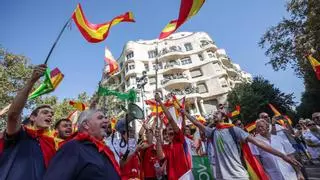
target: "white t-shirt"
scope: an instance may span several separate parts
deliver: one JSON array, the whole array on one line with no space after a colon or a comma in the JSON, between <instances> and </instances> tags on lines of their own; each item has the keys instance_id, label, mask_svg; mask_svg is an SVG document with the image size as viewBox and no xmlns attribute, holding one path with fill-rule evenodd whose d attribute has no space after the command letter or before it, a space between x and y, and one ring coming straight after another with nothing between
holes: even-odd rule
<instances>
[{"instance_id":1,"label":"white t-shirt","mask_svg":"<svg viewBox=\"0 0 320 180\"><path fill-rule=\"evenodd\" d=\"M285 129L285 128L278 124L275 124L276 132L277 134L276 135L284 139L284 140L289 142L288 138L284 131ZM269 132L273 131L272 130L272 126L270 123L269 128Z\"/></svg>"},{"instance_id":2,"label":"white t-shirt","mask_svg":"<svg viewBox=\"0 0 320 180\"><path fill-rule=\"evenodd\" d=\"M320 145L320 139L318 138L309 130L304 133L303 132L303 136L306 142L307 142L307 149L309 152L313 160L314 159L319 158L320 156L320 146L318 147L312 147L308 146L309 142L310 143L313 145Z\"/></svg>"},{"instance_id":3,"label":"white t-shirt","mask_svg":"<svg viewBox=\"0 0 320 180\"><path fill-rule=\"evenodd\" d=\"M291 165L279 157L273 155L261 149L254 145L253 145L249 147L252 148L252 153L259 156L264 168L269 176L271 180L296 180L297 176L295 171ZM291 154L295 152L295 150L289 142L284 140L283 138L277 135L271 135L270 141L262 136L257 134L256 138L271 146L273 148L287 155Z\"/></svg>"}]
</instances>

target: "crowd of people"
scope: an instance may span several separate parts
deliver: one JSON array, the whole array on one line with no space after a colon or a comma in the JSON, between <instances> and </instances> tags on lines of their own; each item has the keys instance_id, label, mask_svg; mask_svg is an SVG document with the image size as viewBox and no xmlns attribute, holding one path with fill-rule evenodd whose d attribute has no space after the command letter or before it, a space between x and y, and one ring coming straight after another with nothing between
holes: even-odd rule
<instances>
[{"instance_id":1,"label":"crowd of people","mask_svg":"<svg viewBox=\"0 0 320 180\"><path fill-rule=\"evenodd\" d=\"M0 180L18 180L22 179L39 180L58 180L119 179L160 179L164 180L193 179L193 156L203 156L209 159L211 171L214 179L223 180L237 179L241 180L254 179L249 173L248 167L243 161L243 155L241 149L244 144L248 144L255 159L262 165L265 175L259 179L284 180L307 179L308 177L303 164L308 163L313 164L320 160L320 112L313 113L312 120L302 118L294 128L286 120L284 125L277 124L278 117L270 117L266 112L261 112L257 118L255 132L247 132L239 119L232 124L224 111L218 111L206 122L201 122L184 109L177 107L178 112L182 117L182 121L179 125L163 103L159 94L155 94L155 100L159 105L168 120L168 124L159 123L148 116L143 122L138 137L130 130L127 119L118 120L114 130L111 126L110 122L102 110L93 108L82 111L78 119L75 133L71 121L67 119L61 119L54 122L54 132L51 128L54 114L52 107L47 105L40 106L33 110L27 120L21 121L21 115L29 94L36 81L41 77L46 69L46 65L38 65L34 70L31 78L14 99L8 113L7 126L5 130L0 136Z\"/></svg>"}]
</instances>

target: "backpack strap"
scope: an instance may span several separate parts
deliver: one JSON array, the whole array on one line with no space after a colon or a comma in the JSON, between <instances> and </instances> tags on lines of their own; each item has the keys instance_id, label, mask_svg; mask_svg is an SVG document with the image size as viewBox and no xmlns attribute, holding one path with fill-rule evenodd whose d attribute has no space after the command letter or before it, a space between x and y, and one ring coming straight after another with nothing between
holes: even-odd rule
<instances>
[{"instance_id":1,"label":"backpack strap","mask_svg":"<svg viewBox=\"0 0 320 180\"><path fill-rule=\"evenodd\" d=\"M234 127L230 127L232 128L228 128L228 130L237 147L240 157L241 162L243 166L247 169L247 168L244 158L241 147L240 140L239 142L235 132Z\"/></svg>"}]
</instances>

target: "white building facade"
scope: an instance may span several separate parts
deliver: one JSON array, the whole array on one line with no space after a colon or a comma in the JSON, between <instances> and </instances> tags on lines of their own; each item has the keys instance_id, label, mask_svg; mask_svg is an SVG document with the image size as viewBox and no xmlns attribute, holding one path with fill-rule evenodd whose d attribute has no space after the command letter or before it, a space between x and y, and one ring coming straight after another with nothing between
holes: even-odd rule
<instances>
[{"instance_id":1,"label":"white building facade","mask_svg":"<svg viewBox=\"0 0 320 180\"><path fill-rule=\"evenodd\" d=\"M179 98L185 97L189 105L189 109L192 114L198 114L207 115L217 110L218 104L226 104L228 92L238 84L244 82L250 82L252 79L251 75L241 70L239 65L231 62L224 49L219 49L207 33L201 32L192 33L190 32L182 32L173 34L164 40L146 40L130 41L126 44L118 61L120 70L111 76L104 74L103 85L120 91L125 92L133 88L137 89L138 94L137 103L139 106L146 109L146 115L148 111L142 100L153 99L154 93L156 89L156 57L158 60L158 89L164 96L172 92ZM138 89L137 84L137 78L141 77L144 71L149 82L144 86L144 93L142 88Z\"/></svg>"}]
</instances>

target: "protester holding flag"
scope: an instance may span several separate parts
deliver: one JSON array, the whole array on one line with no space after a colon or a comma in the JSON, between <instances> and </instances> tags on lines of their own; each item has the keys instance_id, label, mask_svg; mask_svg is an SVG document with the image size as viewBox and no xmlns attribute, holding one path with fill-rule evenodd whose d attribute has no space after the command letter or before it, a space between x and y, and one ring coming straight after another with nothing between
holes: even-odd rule
<instances>
[{"instance_id":1,"label":"protester holding flag","mask_svg":"<svg viewBox=\"0 0 320 180\"><path fill-rule=\"evenodd\" d=\"M51 124L53 116L53 111L51 107L47 105L40 106L33 110L29 118L31 126L21 126L21 114L26 103L29 95L35 83L44 73L46 69L46 65L37 65L34 69L31 77L22 90L15 97L8 111L8 116L7 125L4 136L4 146L0 158L0 179L14 180L19 179L25 179L26 177L31 180L41 180L49 163L49 162L55 153L55 145L53 136L50 136L49 128Z\"/></svg>"},{"instance_id":2,"label":"protester holding flag","mask_svg":"<svg viewBox=\"0 0 320 180\"><path fill-rule=\"evenodd\" d=\"M261 148L257 148L255 145L251 147L257 150L252 151L257 153L253 154L258 156L264 168L268 174L270 179L271 180L303 180L305 179L299 167L295 166L292 166L288 163L284 161L280 158L262 150ZM260 133L255 137L258 139L269 145L273 148L289 156L294 157L295 150L289 142L284 140L282 137L276 135L272 135L269 130L269 124L265 119L260 119L256 121L257 133Z\"/></svg>"},{"instance_id":3,"label":"protester holding flag","mask_svg":"<svg viewBox=\"0 0 320 180\"><path fill-rule=\"evenodd\" d=\"M168 126L166 128L166 132L167 132L169 136L168 135L169 144L165 145L163 145L164 156L167 161L167 169L168 177L173 180L181 178L183 176L188 176L190 173L192 176L191 169L190 158L188 161L188 149L185 141L184 136L181 130L178 126L169 112L167 108L162 102L160 97L158 93L157 92L154 99L158 102L167 118L169 122Z\"/></svg>"},{"instance_id":4,"label":"protester holding flag","mask_svg":"<svg viewBox=\"0 0 320 180\"><path fill-rule=\"evenodd\" d=\"M257 139L253 137L243 130L231 124L224 123L223 119L224 113L217 113L217 124L215 129L209 128L198 122L195 118L191 116L183 110L180 110L186 114L187 118L193 123L201 130L205 132L207 137L212 138L212 142L214 146L215 155L216 159L216 179L244 179L246 180L250 178L257 179L269 179L263 171L262 167L257 164L251 164L256 161L249 161L252 162L248 164L250 156L251 152L246 151L242 151L246 153L246 156L243 156L245 161L246 165L243 164L241 158L241 149L238 143L240 142L244 143L249 142L268 152L281 158L291 164L299 166L301 164L292 157L288 157L284 154L274 149L268 145ZM246 166L250 166L249 172L247 171Z\"/></svg>"},{"instance_id":5,"label":"protester holding flag","mask_svg":"<svg viewBox=\"0 0 320 180\"><path fill-rule=\"evenodd\" d=\"M81 113L78 120L78 131L74 138L61 147L61 148L52 160L45 175L44 180L78 180L93 179L97 180L108 179L120 179L120 169L118 164L116 161L112 152L102 141L106 134L105 132L109 122L101 110L90 109L82 112Z\"/></svg>"}]
</instances>

